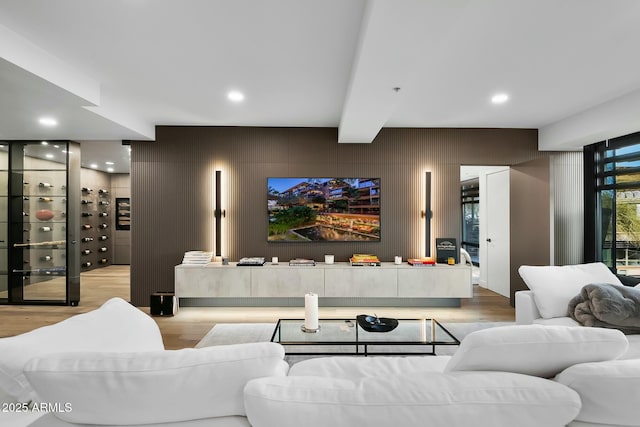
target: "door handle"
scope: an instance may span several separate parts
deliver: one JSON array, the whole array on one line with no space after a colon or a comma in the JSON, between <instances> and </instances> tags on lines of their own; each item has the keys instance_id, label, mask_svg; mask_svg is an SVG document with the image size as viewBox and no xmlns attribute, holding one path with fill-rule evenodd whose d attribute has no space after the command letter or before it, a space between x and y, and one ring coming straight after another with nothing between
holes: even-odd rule
<instances>
[{"instance_id":1,"label":"door handle","mask_svg":"<svg viewBox=\"0 0 640 427\"><path fill-rule=\"evenodd\" d=\"M491 242L492 241L491 238L487 238L486 240L487 242Z\"/></svg>"}]
</instances>

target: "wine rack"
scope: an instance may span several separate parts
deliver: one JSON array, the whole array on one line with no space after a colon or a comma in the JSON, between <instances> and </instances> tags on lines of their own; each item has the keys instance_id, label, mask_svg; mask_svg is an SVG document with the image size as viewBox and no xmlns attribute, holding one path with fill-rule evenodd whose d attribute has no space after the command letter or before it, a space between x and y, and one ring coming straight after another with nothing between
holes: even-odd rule
<instances>
[{"instance_id":1,"label":"wine rack","mask_svg":"<svg viewBox=\"0 0 640 427\"><path fill-rule=\"evenodd\" d=\"M111 264L109 248L105 243L111 237L110 224L110 213L111 206L110 199L109 176L99 171L85 171L82 178L81 199L80 204L82 224L80 228L81 236L80 240L81 250L81 271L88 271L106 266Z\"/></svg>"},{"instance_id":2,"label":"wine rack","mask_svg":"<svg viewBox=\"0 0 640 427\"><path fill-rule=\"evenodd\" d=\"M58 141L46 143L39 141L0 141L0 252L0 303L17 304L41 304L78 305L80 298L80 256L78 243L80 210L76 205L71 206L69 201L80 202L80 144L67 141Z\"/></svg>"}]
</instances>

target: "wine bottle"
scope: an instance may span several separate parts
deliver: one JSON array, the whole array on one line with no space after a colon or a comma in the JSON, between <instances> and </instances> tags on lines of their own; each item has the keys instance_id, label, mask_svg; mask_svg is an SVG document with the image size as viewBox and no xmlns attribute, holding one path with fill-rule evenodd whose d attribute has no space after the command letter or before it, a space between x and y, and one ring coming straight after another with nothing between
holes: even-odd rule
<instances>
[{"instance_id":1,"label":"wine bottle","mask_svg":"<svg viewBox=\"0 0 640 427\"><path fill-rule=\"evenodd\" d=\"M90 200L87 200L83 199L81 202L81 204L91 204L94 203Z\"/></svg>"},{"instance_id":2,"label":"wine bottle","mask_svg":"<svg viewBox=\"0 0 640 427\"><path fill-rule=\"evenodd\" d=\"M88 217L93 216L93 214L89 212L82 212L81 215L83 217Z\"/></svg>"},{"instance_id":3,"label":"wine bottle","mask_svg":"<svg viewBox=\"0 0 640 427\"><path fill-rule=\"evenodd\" d=\"M98 190L99 194L105 195L109 194L109 191L105 189L100 189Z\"/></svg>"},{"instance_id":4,"label":"wine bottle","mask_svg":"<svg viewBox=\"0 0 640 427\"><path fill-rule=\"evenodd\" d=\"M52 198L46 197L40 197L39 200L41 202L52 202L53 200Z\"/></svg>"},{"instance_id":5,"label":"wine bottle","mask_svg":"<svg viewBox=\"0 0 640 427\"><path fill-rule=\"evenodd\" d=\"M25 197L27 196L23 197L24 202L25 201L28 201L29 199L29 197Z\"/></svg>"},{"instance_id":6,"label":"wine bottle","mask_svg":"<svg viewBox=\"0 0 640 427\"><path fill-rule=\"evenodd\" d=\"M51 227L45 226L43 226L39 228L40 231L45 232L50 232L52 230Z\"/></svg>"},{"instance_id":7,"label":"wine bottle","mask_svg":"<svg viewBox=\"0 0 640 427\"><path fill-rule=\"evenodd\" d=\"M109 204L109 202L107 201L99 201L98 204L104 206L108 206Z\"/></svg>"},{"instance_id":8,"label":"wine bottle","mask_svg":"<svg viewBox=\"0 0 640 427\"><path fill-rule=\"evenodd\" d=\"M45 182L40 182L39 185L39 187L48 188L52 188L53 186L52 184Z\"/></svg>"},{"instance_id":9,"label":"wine bottle","mask_svg":"<svg viewBox=\"0 0 640 427\"><path fill-rule=\"evenodd\" d=\"M100 229L104 229L108 228L108 224L104 223L100 224L99 227Z\"/></svg>"},{"instance_id":10,"label":"wine bottle","mask_svg":"<svg viewBox=\"0 0 640 427\"><path fill-rule=\"evenodd\" d=\"M85 262L81 264L83 268L84 267L89 267L93 264L89 261Z\"/></svg>"},{"instance_id":11,"label":"wine bottle","mask_svg":"<svg viewBox=\"0 0 640 427\"><path fill-rule=\"evenodd\" d=\"M85 237L81 239L81 242L90 242L94 240L93 237Z\"/></svg>"},{"instance_id":12,"label":"wine bottle","mask_svg":"<svg viewBox=\"0 0 640 427\"><path fill-rule=\"evenodd\" d=\"M102 247L97 251L102 252L106 252L109 250L105 247Z\"/></svg>"},{"instance_id":13,"label":"wine bottle","mask_svg":"<svg viewBox=\"0 0 640 427\"><path fill-rule=\"evenodd\" d=\"M82 250L81 253L81 254L85 255L88 255L92 253L92 251L88 249L84 249L86 250Z\"/></svg>"},{"instance_id":14,"label":"wine bottle","mask_svg":"<svg viewBox=\"0 0 640 427\"><path fill-rule=\"evenodd\" d=\"M108 239L108 236L104 235L101 235L99 238L99 240L104 241Z\"/></svg>"},{"instance_id":15,"label":"wine bottle","mask_svg":"<svg viewBox=\"0 0 640 427\"><path fill-rule=\"evenodd\" d=\"M91 192L94 191L90 188L86 187L82 187L81 191L84 192Z\"/></svg>"},{"instance_id":16,"label":"wine bottle","mask_svg":"<svg viewBox=\"0 0 640 427\"><path fill-rule=\"evenodd\" d=\"M92 228L93 227L89 224L84 224L83 226L82 224L82 229L84 230L88 230Z\"/></svg>"},{"instance_id":17,"label":"wine bottle","mask_svg":"<svg viewBox=\"0 0 640 427\"><path fill-rule=\"evenodd\" d=\"M23 216L29 216L29 213L25 212L23 212Z\"/></svg>"},{"instance_id":18,"label":"wine bottle","mask_svg":"<svg viewBox=\"0 0 640 427\"><path fill-rule=\"evenodd\" d=\"M108 259L107 258L103 258L99 260L99 262L100 264L104 264L108 263Z\"/></svg>"},{"instance_id":19,"label":"wine bottle","mask_svg":"<svg viewBox=\"0 0 640 427\"><path fill-rule=\"evenodd\" d=\"M108 215L108 213L106 212L101 212L97 215L100 217L107 217Z\"/></svg>"},{"instance_id":20,"label":"wine bottle","mask_svg":"<svg viewBox=\"0 0 640 427\"><path fill-rule=\"evenodd\" d=\"M52 260L52 256L48 255L47 255L40 257L41 261L50 261Z\"/></svg>"}]
</instances>

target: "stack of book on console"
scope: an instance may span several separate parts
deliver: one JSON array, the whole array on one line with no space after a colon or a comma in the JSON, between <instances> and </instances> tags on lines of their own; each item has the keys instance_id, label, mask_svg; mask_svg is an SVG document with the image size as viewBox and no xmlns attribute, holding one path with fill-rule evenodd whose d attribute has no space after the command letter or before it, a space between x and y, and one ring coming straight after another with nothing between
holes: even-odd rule
<instances>
[{"instance_id":1,"label":"stack of book on console","mask_svg":"<svg viewBox=\"0 0 640 427\"><path fill-rule=\"evenodd\" d=\"M315 261L312 259L296 258L289 261L289 266L315 266Z\"/></svg>"},{"instance_id":2,"label":"stack of book on console","mask_svg":"<svg viewBox=\"0 0 640 427\"><path fill-rule=\"evenodd\" d=\"M407 263L413 266L434 266L436 263L435 259L431 257L424 257L420 258L409 258Z\"/></svg>"},{"instance_id":3,"label":"stack of book on console","mask_svg":"<svg viewBox=\"0 0 640 427\"><path fill-rule=\"evenodd\" d=\"M211 262L212 252L196 251L186 251L183 258L182 264L197 265L205 265Z\"/></svg>"},{"instance_id":4,"label":"stack of book on console","mask_svg":"<svg viewBox=\"0 0 640 427\"><path fill-rule=\"evenodd\" d=\"M350 259L351 266L380 266L381 264L377 256L370 254L354 254Z\"/></svg>"},{"instance_id":5,"label":"stack of book on console","mask_svg":"<svg viewBox=\"0 0 640 427\"><path fill-rule=\"evenodd\" d=\"M244 257L239 260L237 266L261 266L265 264L265 258L263 257Z\"/></svg>"}]
</instances>

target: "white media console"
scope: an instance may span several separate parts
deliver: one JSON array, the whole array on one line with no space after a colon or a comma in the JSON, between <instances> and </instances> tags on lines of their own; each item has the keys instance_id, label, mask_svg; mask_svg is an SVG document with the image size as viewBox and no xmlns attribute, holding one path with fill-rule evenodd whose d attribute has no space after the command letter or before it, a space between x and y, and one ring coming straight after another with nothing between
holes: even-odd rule
<instances>
[{"instance_id":1,"label":"white media console","mask_svg":"<svg viewBox=\"0 0 640 427\"><path fill-rule=\"evenodd\" d=\"M470 266L458 264L416 267L405 264L384 263L380 266L357 267L344 263L327 264L318 263L314 266L290 266L286 263L274 265L268 263L263 266L237 266L235 262L225 266L220 263L211 263L207 265L176 265L175 270L175 294L182 306L275 306L298 305L306 293L312 292L318 294L321 303L326 306L365 305L426 306L459 306L461 298L473 298L473 291Z\"/></svg>"}]
</instances>

